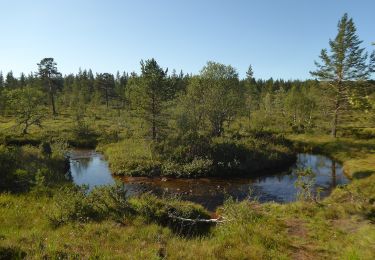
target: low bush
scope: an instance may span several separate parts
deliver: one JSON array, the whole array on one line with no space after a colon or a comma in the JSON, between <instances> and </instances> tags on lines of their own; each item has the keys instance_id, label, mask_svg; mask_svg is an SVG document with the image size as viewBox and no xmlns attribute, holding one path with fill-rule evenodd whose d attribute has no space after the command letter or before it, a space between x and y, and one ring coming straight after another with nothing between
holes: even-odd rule
<instances>
[{"instance_id":1,"label":"low bush","mask_svg":"<svg viewBox=\"0 0 375 260\"><path fill-rule=\"evenodd\" d=\"M142 139L126 139L121 142L102 146L98 147L99 150L103 151L114 174L124 174L131 175L146 176L160 173L160 169L161 165L160 161L154 156L151 147L152 144Z\"/></svg>"},{"instance_id":2,"label":"low bush","mask_svg":"<svg viewBox=\"0 0 375 260\"><path fill-rule=\"evenodd\" d=\"M206 219L210 217L207 211L200 205L192 203L193 202L182 201L176 198L158 198L157 196L150 194L145 194L139 197L133 198L130 201L137 213L144 217L147 221L157 221L158 223L167 224L179 220L172 218L175 216L183 218L194 219Z\"/></svg>"},{"instance_id":3,"label":"low bush","mask_svg":"<svg viewBox=\"0 0 375 260\"><path fill-rule=\"evenodd\" d=\"M27 253L23 251L19 248L15 247L6 247L0 246L0 259L25 259L27 255Z\"/></svg>"},{"instance_id":4,"label":"low bush","mask_svg":"<svg viewBox=\"0 0 375 260\"><path fill-rule=\"evenodd\" d=\"M210 216L203 206L190 202L180 200L176 198L159 198L151 194L145 194L137 198L134 198L130 201L137 213L147 221L150 222L155 222L164 226L171 227L172 231L181 235L186 236L204 235L210 230L211 224L184 220L185 219L193 220L200 219L209 219Z\"/></svg>"},{"instance_id":5,"label":"low bush","mask_svg":"<svg viewBox=\"0 0 375 260\"><path fill-rule=\"evenodd\" d=\"M161 175L165 176L188 177L194 177L207 176L211 174L212 172L213 165L213 161L210 159L198 158L194 158L191 162L185 163L176 163L171 161L167 161L162 164L161 173Z\"/></svg>"},{"instance_id":6,"label":"low bush","mask_svg":"<svg viewBox=\"0 0 375 260\"><path fill-rule=\"evenodd\" d=\"M171 137L162 142L156 143L142 139L126 139L119 143L104 145L102 149L108 160L111 168L115 174L120 174L138 176L152 176L156 175L182 177L222 176L231 175L250 174L271 169L282 169L290 166L295 160L295 156L291 148L292 144L282 136L269 133L254 132L249 135L234 139L226 137L220 137L209 139L197 134L189 133L183 136Z\"/></svg>"},{"instance_id":7,"label":"low bush","mask_svg":"<svg viewBox=\"0 0 375 260\"><path fill-rule=\"evenodd\" d=\"M43 185L47 187L51 187L61 183L65 183L67 181L66 174L68 165L65 157L61 154L51 152L51 156L46 156L39 148L31 146L13 147L0 146L0 164L1 168L0 175L0 191L22 192L30 190L39 185Z\"/></svg>"},{"instance_id":8,"label":"low bush","mask_svg":"<svg viewBox=\"0 0 375 260\"><path fill-rule=\"evenodd\" d=\"M73 128L69 138L69 144L75 147L95 148L98 143L99 134L93 129L91 128L89 124L84 121L78 121Z\"/></svg>"},{"instance_id":9,"label":"low bush","mask_svg":"<svg viewBox=\"0 0 375 260\"><path fill-rule=\"evenodd\" d=\"M155 222L162 225L168 226L184 235L190 235L197 232L207 231L208 225L196 223L186 223L180 218L193 219L206 219L210 217L207 211L200 205L189 202L179 200L176 198L159 198L150 194L145 194L139 197L127 198L125 190L120 186L105 186L96 188L89 193L87 187L65 186L56 193L53 198L53 202L48 215L48 219L53 227L58 227L67 223L76 222L85 223L91 221L98 221L110 219L123 224L136 217L141 217L147 222Z\"/></svg>"},{"instance_id":10,"label":"low bush","mask_svg":"<svg viewBox=\"0 0 375 260\"><path fill-rule=\"evenodd\" d=\"M54 195L53 202L53 206L52 206L48 217L52 225L56 227L69 222L86 222L95 220L96 221L106 219L110 219L121 222L128 216L133 215L135 212L129 204L126 198L126 193L121 186L105 186L96 188L89 193L86 186L64 186Z\"/></svg>"},{"instance_id":11,"label":"low bush","mask_svg":"<svg viewBox=\"0 0 375 260\"><path fill-rule=\"evenodd\" d=\"M354 138L367 140L375 138L375 128L343 128L341 131L341 135L344 137L354 137Z\"/></svg>"}]
</instances>

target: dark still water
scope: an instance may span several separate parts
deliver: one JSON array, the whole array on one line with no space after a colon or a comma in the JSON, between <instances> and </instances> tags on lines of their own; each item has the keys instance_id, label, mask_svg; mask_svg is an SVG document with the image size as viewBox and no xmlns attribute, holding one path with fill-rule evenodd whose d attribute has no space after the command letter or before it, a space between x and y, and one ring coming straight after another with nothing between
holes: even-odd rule
<instances>
[{"instance_id":1,"label":"dark still water","mask_svg":"<svg viewBox=\"0 0 375 260\"><path fill-rule=\"evenodd\" d=\"M207 209L212 210L221 205L226 198L230 196L235 199L242 200L249 197L256 198L261 202L273 201L280 202L289 202L295 200L297 191L294 184L297 178L297 169L310 167L315 174L316 186L322 188L321 197L327 196L335 186L348 183L348 180L343 173L342 166L338 163L325 156L308 154L298 154L297 161L293 167L288 171L283 173L271 172L267 176L256 177L223 179L219 178L180 179L168 178L124 177L120 178L112 176L107 163L101 154L91 150L75 150L71 152L70 164L72 177L74 182L79 185L86 184L91 188L100 185L104 185L118 183L122 183L127 190L129 195L138 194L151 191L158 195L176 195L184 199L199 203L206 207Z\"/></svg>"}]
</instances>

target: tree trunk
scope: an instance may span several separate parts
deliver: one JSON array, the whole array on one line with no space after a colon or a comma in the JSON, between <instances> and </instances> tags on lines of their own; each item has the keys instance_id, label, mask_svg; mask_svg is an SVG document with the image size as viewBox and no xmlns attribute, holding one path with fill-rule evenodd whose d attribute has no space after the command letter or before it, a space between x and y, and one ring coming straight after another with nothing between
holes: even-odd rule
<instances>
[{"instance_id":1,"label":"tree trunk","mask_svg":"<svg viewBox=\"0 0 375 260\"><path fill-rule=\"evenodd\" d=\"M222 134L224 130L223 128L223 124L224 122L220 119L216 119L213 123L212 136L216 137L220 137Z\"/></svg>"},{"instance_id":2,"label":"tree trunk","mask_svg":"<svg viewBox=\"0 0 375 260\"><path fill-rule=\"evenodd\" d=\"M106 103L106 105L107 109L109 106L109 101L108 98L109 100L108 95L108 90L109 89L105 88Z\"/></svg>"},{"instance_id":3,"label":"tree trunk","mask_svg":"<svg viewBox=\"0 0 375 260\"><path fill-rule=\"evenodd\" d=\"M24 121L25 125L22 132L23 135L25 135L29 132L27 132L29 125L28 120L30 119L26 119L25 123Z\"/></svg>"},{"instance_id":4,"label":"tree trunk","mask_svg":"<svg viewBox=\"0 0 375 260\"><path fill-rule=\"evenodd\" d=\"M251 127L251 121L252 111L250 105L249 107L248 119L249 123L249 130Z\"/></svg>"},{"instance_id":5,"label":"tree trunk","mask_svg":"<svg viewBox=\"0 0 375 260\"><path fill-rule=\"evenodd\" d=\"M26 125L23 129L22 134L25 135L27 134L27 127Z\"/></svg>"},{"instance_id":6,"label":"tree trunk","mask_svg":"<svg viewBox=\"0 0 375 260\"><path fill-rule=\"evenodd\" d=\"M152 139L155 140L156 140L156 119L155 102L155 98L153 95L152 100Z\"/></svg>"},{"instance_id":7,"label":"tree trunk","mask_svg":"<svg viewBox=\"0 0 375 260\"><path fill-rule=\"evenodd\" d=\"M51 95L51 99L53 114L54 116L57 115L55 104L54 96L52 92L51 91L50 97Z\"/></svg>"},{"instance_id":8,"label":"tree trunk","mask_svg":"<svg viewBox=\"0 0 375 260\"><path fill-rule=\"evenodd\" d=\"M332 127L331 133L332 137L336 138L337 134L338 117L339 105L340 107L339 100L339 95L338 93L336 100L334 112L333 118Z\"/></svg>"},{"instance_id":9,"label":"tree trunk","mask_svg":"<svg viewBox=\"0 0 375 260\"><path fill-rule=\"evenodd\" d=\"M50 82L49 83L49 88L50 96L52 107L52 111L54 116L57 115L55 104L54 96L52 86Z\"/></svg>"}]
</instances>

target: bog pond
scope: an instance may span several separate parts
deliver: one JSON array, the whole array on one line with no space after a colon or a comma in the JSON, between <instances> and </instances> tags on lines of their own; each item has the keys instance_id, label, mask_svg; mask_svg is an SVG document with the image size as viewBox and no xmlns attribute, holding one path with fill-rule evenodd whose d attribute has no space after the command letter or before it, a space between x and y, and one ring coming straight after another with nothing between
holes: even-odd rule
<instances>
[{"instance_id":1,"label":"bog pond","mask_svg":"<svg viewBox=\"0 0 375 260\"><path fill-rule=\"evenodd\" d=\"M168 195L178 196L185 200L193 201L202 205L209 210L213 210L223 204L224 200L230 196L235 199L242 200L249 197L258 199L261 202L275 201L278 202L290 202L295 200L297 196L297 190L295 183L298 177L297 173L298 169L305 168L311 168L315 175L315 186L321 188L321 197L327 196L333 188L339 185L348 183L349 181L344 174L341 164L325 156L302 153L298 154L296 163L287 171L283 172L271 172L258 176L235 178L215 178L181 179L156 177L152 178L142 177L121 177L113 176L103 155L92 150L74 150L70 152L70 170L74 183L81 185L87 185L91 188L100 185L105 185L119 183L126 189L129 195L137 195L146 192L151 192L159 196Z\"/></svg>"}]
</instances>

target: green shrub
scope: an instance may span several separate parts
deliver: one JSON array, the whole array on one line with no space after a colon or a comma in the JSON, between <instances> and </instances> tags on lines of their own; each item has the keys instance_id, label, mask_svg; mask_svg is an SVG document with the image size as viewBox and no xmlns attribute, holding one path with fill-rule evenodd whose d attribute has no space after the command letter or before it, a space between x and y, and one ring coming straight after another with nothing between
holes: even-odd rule
<instances>
[{"instance_id":1,"label":"green shrub","mask_svg":"<svg viewBox=\"0 0 375 260\"><path fill-rule=\"evenodd\" d=\"M157 143L140 139L127 139L117 143L103 146L102 149L108 160L111 168L115 174L119 174L143 176L152 176L157 175L183 177L199 177L203 176L244 174L253 173L275 168L280 169L288 167L294 162L296 158L291 148L292 144L282 136L267 132L254 132L246 136L241 136L237 139L222 137L209 139L196 133L188 133L181 136L171 136L164 141Z\"/></svg>"},{"instance_id":2,"label":"green shrub","mask_svg":"<svg viewBox=\"0 0 375 260\"><path fill-rule=\"evenodd\" d=\"M209 175L212 171L213 163L213 161L209 159L198 158L194 158L191 162L185 163L175 163L171 161L168 161L162 164L161 173L161 175L165 176L188 177L194 177L205 176Z\"/></svg>"},{"instance_id":3,"label":"green shrub","mask_svg":"<svg viewBox=\"0 0 375 260\"><path fill-rule=\"evenodd\" d=\"M138 215L142 216L147 222L155 222L162 225L170 227L175 232L181 235L187 236L202 235L209 231L211 225L206 223L196 223L189 221L185 221L182 219L209 219L210 216L206 210L200 205L190 202L180 200L176 198L159 198L151 194L145 194L139 197L134 198L130 201Z\"/></svg>"},{"instance_id":4,"label":"green shrub","mask_svg":"<svg viewBox=\"0 0 375 260\"><path fill-rule=\"evenodd\" d=\"M92 205L91 202L86 195L87 189L83 187L71 187L67 186L62 188L55 194L52 208L50 213L48 217L52 225L56 227L69 222L76 221L82 222L86 222L97 217Z\"/></svg>"},{"instance_id":5,"label":"green shrub","mask_svg":"<svg viewBox=\"0 0 375 260\"><path fill-rule=\"evenodd\" d=\"M181 201L175 198L159 198L153 195L148 194L132 198L127 200L126 193L121 186L107 186L96 188L89 193L86 187L69 186L65 186L58 191L53 198L52 206L49 210L48 219L53 227L58 227L67 223L76 222L84 223L90 221L98 221L111 219L118 222L123 223L138 216L149 222L154 222L171 227L175 231L190 235L199 231L204 231L207 225L196 224L188 222L188 229L184 230L187 226L181 218L193 219L210 218L208 212L200 205L189 202Z\"/></svg>"},{"instance_id":6,"label":"green shrub","mask_svg":"<svg viewBox=\"0 0 375 260\"><path fill-rule=\"evenodd\" d=\"M375 128L355 128L352 127L348 128L343 128L341 131L341 135L344 137L354 137L358 139L362 139L367 140L375 138Z\"/></svg>"},{"instance_id":7,"label":"green shrub","mask_svg":"<svg viewBox=\"0 0 375 260\"><path fill-rule=\"evenodd\" d=\"M46 157L51 157L52 153L52 151L51 144L48 142L44 141L40 144L39 148L42 155Z\"/></svg>"},{"instance_id":8,"label":"green shrub","mask_svg":"<svg viewBox=\"0 0 375 260\"><path fill-rule=\"evenodd\" d=\"M89 124L83 120L79 120L75 125L72 130L72 132L69 140L69 144L76 147L84 147L93 148L97 145L99 136L95 131L95 130L91 128Z\"/></svg>"},{"instance_id":9,"label":"green shrub","mask_svg":"<svg viewBox=\"0 0 375 260\"><path fill-rule=\"evenodd\" d=\"M0 146L0 191L5 190L15 192L21 192L28 191L36 185L41 185L40 178L43 178L43 185L47 187L56 185L67 182L66 176L67 168L67 162L65 158L61 156L45 157L37 147L30 146L16 147L10 147Z\"/></svg>"},{"instance_id":10,"label":"green shrub","mask_svg":"<svg viewBox=\"0 0 375 260\"><path fill-rule=\"evenodd\" d=\"M158 159L154 157L151 147L152 144L142 139L126 139L118 143L106 145L98 148L103 151L114 174L140 175L140 176L144 175L145 176L153 174L160 173L160 163Z\"/></svg>"},{"instance_id":11,"label":"green shrub","mask_svg":"<svg viewBox=\"0 0 375 260\"><path fill-rule=\"evenodd\" d=\"M26 252L22 251L20 248L16 247L6 247L0 246L0 259L25 259L27 255Z\"/></svg>"},{"instance_id":12,"label":"green shrub","mask_svg":"<svg viewBox=\"0 0 375 260\"><path fill-rule=\"evenodd\" d=\"M145 194L139 197L133 198L130 201L137 213L144 217L150 221L157 221L161 223L165 223L171 220L171 216L178 216L184 218L194 219L203 218L210 218L208 212L200 205L192 203L193 202L182 201L176 198L158 198L157 196L150 194Z\"/></svg>"},{"instance_id":13,"label":"green shrub","mask_svg":"<svg viewBox=\"0 0 375 260\"><path fill-rule=\"evenodd\" d=\"M86 186L77 187L79 186L64 186L55 195L53 199L53 206L50 211L49 218L51 224L56 227L69 222L80 222L97 221L105 219L112 219L120 222L135 213L129 204L126 198L126 193L121 186L105 186L96 188L89 193Z\"/></svg>"},{"instance_id":14,"label":"green shrub","mask_svg":"<svg viewBox=\"0 0 375 260\"><path fill-rule=\"evenodd\" d=\"M210 150L211 140L206 136L200 134L196 132L188 131L189 132L178 135L171 135L167 138L161 142L157 143L152 147L154 152L161 157L164 161L168 160L182 164L191 162L198 158L202 158L207 157Z\"/></svg>"}]
</instances>

